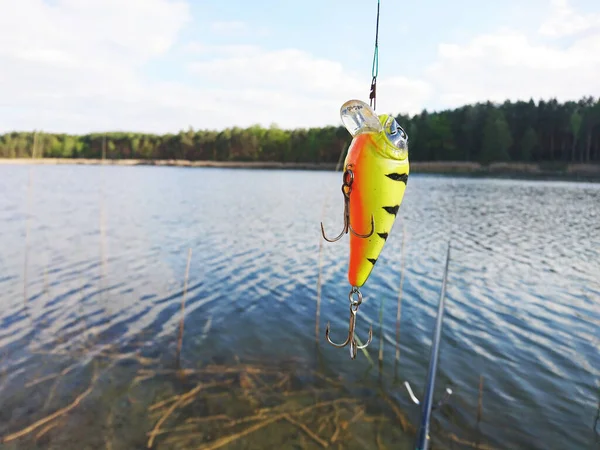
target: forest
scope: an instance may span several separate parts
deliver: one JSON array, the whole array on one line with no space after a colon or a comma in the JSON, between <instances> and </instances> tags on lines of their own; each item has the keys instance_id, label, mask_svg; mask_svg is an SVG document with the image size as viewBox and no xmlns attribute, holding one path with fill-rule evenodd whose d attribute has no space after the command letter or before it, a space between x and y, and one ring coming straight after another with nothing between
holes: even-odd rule
<instances>
[{"instance_id":1,"label":"forest","mask_svg":"<svg viewBox=\"0 0 600 450\"><path fill-rule=\"evenodd\" d=\"M403 114L397 116L398 123L408 132L410 157L412 161L471 161L485 164L493 162L555 162L600 163L600 98L585 97L580 100L561 103L554 99L549 100L506 102L501 104L486 102L438 112L423 111L411 117ZM14 131L0 136L0 158L26 158L33 157L107 159L189 160L324 163L337 163L341 153L352 140L346 128L331 126L317 128L286 130L273 125L268 128L253 126L245 129L236 127L220 130L183 130L176 134L157 135L122 132L112 132L77 135Z\"/></svg>"}]
</instances>

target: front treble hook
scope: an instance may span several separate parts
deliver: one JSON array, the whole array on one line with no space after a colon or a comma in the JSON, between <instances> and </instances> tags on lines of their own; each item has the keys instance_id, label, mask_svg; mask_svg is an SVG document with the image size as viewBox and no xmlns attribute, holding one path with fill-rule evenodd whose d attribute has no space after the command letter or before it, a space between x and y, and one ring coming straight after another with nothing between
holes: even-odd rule
<instances>
[{"instance_id":1,"label":"front treble hook","mask_svg":"<svg viewBox=\"0 0 600 450\"><path fill-rule=\"evenodd\" d=\"M349 344L350 344L350 353L351 359L355 359L357 354L358 349L364 349L371 343L373 334L372 325L370 327L368 340L363 346L358 346L356 341L355 334L356 315L359 307L362 302L362 295L357 287L352 287L352 288L349 294L350 306L350 314L348 336L345 342L341 344L337 344L331 341L329 337L330 329L330 324L328 321L325 334L328 342L335 347L342 348ZM357 294L357 300L353 299L353 294Z\"/></svg>"},{"instance_id":2,"label":"front treble hook","mask_svg":"<svg viewBox=\"0 0 600 450\"><path fill-rule=\"evenodd\" d=\"M367 234L361 234L356 232L352 227L350 223L350 211L349 206L350 194L352 190L352 184L354 180L354 174L351 168L347 168L343 177L342 192L344 196L344 227L341 233L336 238L330 239L326 237L323 224L321 221L321 229L323 238L329 242L333 242L337 241L350 231L351 233L360 238L368 238L374 234L374 219L371 214L371 231Z\"/></svg>"}]
</instances>

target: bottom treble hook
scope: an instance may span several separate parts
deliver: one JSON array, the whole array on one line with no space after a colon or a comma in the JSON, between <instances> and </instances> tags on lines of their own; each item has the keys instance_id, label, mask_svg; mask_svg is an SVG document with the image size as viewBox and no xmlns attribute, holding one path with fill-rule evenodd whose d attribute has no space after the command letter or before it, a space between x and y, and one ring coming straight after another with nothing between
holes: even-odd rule
<instances>
[{"instance_id":1,"label":"bottom treble hook","mask_svg":"<svg viewBox=\"0 0 600 450\"><path fill-rule=\"evenodd\" d=\"M358 346L356 340L355 334L356 316L359 307L362 302L362 295L357 287L352 287L352 288L349 294L350 306L350 312L348 336L345 342L341 344L336 344L329 338L330 328L330 324L328 321L325 334L328 342L335 347L342 348L350 344L350 354L352 360L356 358L358 349L364 349L371 343L373 331L372 330L372 324L370 327L368 340L364 345ZM353 299L353 294L357 294L357 300Z\"/></svg>"}]
</instances>

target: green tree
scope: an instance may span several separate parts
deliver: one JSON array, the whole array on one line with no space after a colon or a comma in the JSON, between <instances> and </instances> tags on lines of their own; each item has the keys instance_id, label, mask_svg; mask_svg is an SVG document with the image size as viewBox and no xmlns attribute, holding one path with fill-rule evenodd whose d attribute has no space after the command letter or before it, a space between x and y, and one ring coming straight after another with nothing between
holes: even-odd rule
<instances>
[{"instance_id":1,"label":"green tree","mask_svg":"<svg viewBox=\"0 0 600 450\"><path fill-rule=\"evenodd\" d=\"M398 114L395 119L408 132L410 161L450 160L483 161L551 161L556 160L571 161L600 162L600 100L588 96L579 100L560 103L555 99L541 100L537 104L532 100L497 104L486 102L463 106L459 108L433 112L425 110L415 115ZM222 130L189 129L160 136L151 134L113 132L78 135L40 133L35 155L49 157L80 158L102 158L104 148L108 159L126 158L165 159L309 162L335 163L352 138L344 127L329 126L307 129L283 129L274 125L267 128L254 125L246 128L234 127ZM0 158L32 157L34 133L14 131L0 135Z\"/></svg>"},{"instance_id":2,"label":"green tree","mask_svg":"<svg viewBox=\"0 0 600 450\"><path fill-rule=\"evenodd\" d=\"M575 152L577 144L582 122L582 117L578 110L574 110L570 118L570 124L572 136L571 159L573 162L575 159Z\"/></svg>"},{"instance_id":3,"label":"green tree","mask_svg":"<svg viewBox=\"0 0 600 450\"><path fill-rule=\"evenodd\" d=\"M538 144L538 138L536 133L532 127L530 126L526 131L522 138L520 142L520 153L522 161L531 161L533 153Z\"/></svg>"},{"instance_id":4,"label":"green tree","mask_svg":"<svg viewBox=\"0 0 600 450\"><path fill-rule=\"evenodd\" d=\"M510 159L508 151L513 142L510 129L503 113L498 109L490 109L483 130L483 140L480 158L480 162L487 163L505 161Z\"/></svg>"}]
</instances>

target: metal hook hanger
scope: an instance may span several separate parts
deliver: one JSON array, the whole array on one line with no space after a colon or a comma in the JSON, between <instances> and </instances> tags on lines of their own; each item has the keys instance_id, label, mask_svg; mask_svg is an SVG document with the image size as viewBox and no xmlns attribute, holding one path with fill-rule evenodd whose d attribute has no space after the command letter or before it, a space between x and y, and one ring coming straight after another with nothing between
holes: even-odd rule
<instances>
[{"instance_id":1,"label":"metal hook hanger","mask_svg":"<svg viewBox=\"0 0 600 450\"><path fill-rule=\"evenodd\" d=\"M416 397L408 381L403 382L406 388L412 401L418 405L422 404L421 421L415 446L416 450L429 450L430 438L429 434L431 415L432 411L443 405L453 393L452 389L446 388L444 397L435 405L433 405L433 393L435 386L435 380L436 376L442 325L445 306L445 298L451 247L449 242L447 253L444 273L440 298L433 337L427 378L423 402Z\"/></svg>"},{"instance_id":2,"label":"metal hook hanger","mask_svg":"<svg viewBox=\"0 0 600 450\"><path fill-rule=\"evenodd\" d=\"M359 307L362 302L362 295L357 287L352 287L352 288L349 294L350 306L350 312L348 336L345 342L341 344L336 344L329 338L330 328L330 322L327 323L326 332L326 338L329 343L335 347L342 348L350 344L350 353L351 359L356 359L358 349L364 349L371 343L373 335L372 325L370 326L368 342L358 347L356 340L355 333L356 315ZM353 299L353 294L357 294L357 300Z\"/></svg>"},{"instance_id":3,"label":"metal hook hanger","mask_svg":"<svg viewBox=\"0 0 600 450\"><path fill-rule=\"evenodd\" d=\"M344 196L344 227L341 232L336 238L330 239L326 236L323 223L321 221L321 229L323 238L329 242L335 242L342 238L344 234L350 232L354 235L360 238L368 238L374 234L374 219L372 214L371 217L371 231L367 234L361 234L356 232L352 227L350 223L350 210L349 206L350 194L352 190L352 184L354 180L354 174L351 168L347 168L343 175L343 183L341 188Z\"/></svg>"}]
</instances>

